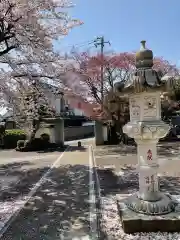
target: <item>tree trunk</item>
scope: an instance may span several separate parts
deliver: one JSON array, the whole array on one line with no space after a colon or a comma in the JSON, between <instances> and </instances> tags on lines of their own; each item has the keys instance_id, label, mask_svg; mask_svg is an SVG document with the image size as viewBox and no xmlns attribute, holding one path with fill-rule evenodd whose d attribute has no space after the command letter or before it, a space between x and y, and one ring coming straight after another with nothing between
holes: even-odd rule
<instances>
[{"instance_id":1,"label":"tree trunk","mask_svg":"<svg viewBox=\"0 0 180 240\"><path fill-rule=\"evenodd\" d=\"M114 123L115 121L114 125L115 123L116 133L118 137L119 142L122 142L124 138L124 134L122 128L123 126L119 120L115 120Z\"/></svg>"},{"instance_id":2,"label":"tree trunk","mask_svg":"<svg viewBox=\"0 0 180 240\"><path fill-rule=\"evenodd\" d=\"M118 135L116 131L116 127L113 123L113 125L109 125L108 130L108 144L112 145L120 143L119 142L119 140Z\"/></svg>"},{"instance_id":3,"label":"tree trunk","mask_svg":"<svg viewBox=\"0 0 180 240\"><path fill-rule=\"evenodd\" d=\"M32 122L33 130L31 132L28 140L30 144L35 138L36 132L37 132L40 126L40 121L38 120L33 120Z\"/></svg>"}]
</instances>

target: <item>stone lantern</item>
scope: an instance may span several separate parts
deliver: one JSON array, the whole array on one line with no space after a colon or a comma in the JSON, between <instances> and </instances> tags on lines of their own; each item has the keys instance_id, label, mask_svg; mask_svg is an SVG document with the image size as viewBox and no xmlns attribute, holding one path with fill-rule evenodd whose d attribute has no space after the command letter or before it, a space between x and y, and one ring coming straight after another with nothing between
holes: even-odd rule
<instances>
[{"instance_id":1,"label":"stone lantern","mask_svg":"<svg viewBox=\"0 0 180 240\"><path fill-rule=\"evenodd\" d=\"M155 71L153 68L153 52L145 48L145 41L141 41L142 45L140 51L136 53L135 57L136 59L136 72L129 78L125 84L116 84L116 88L122 93L129 95L130 121L123 128L123 132L127 134L130 138L134 138L137 144L138 169L139 177L139 191L136 193L128 197L125 202L125 208L120 208L121 218L125 232L158 231L158 230L163 231L162 226L162 224L158 224L161 220L164 221L167 219L159 216L166 216L170 220L169 214L175 211L176 203L169 194L166 194L159 191L158 175L157 146L159 139L165 137L170 129L169 125L164 123L161 119L161 92L172 85L172 81L162 80L162 76L160 72ZM171 224L166 222L166 226L164 231L177 231L176 223Z\"/></svg>"}]
</instances>

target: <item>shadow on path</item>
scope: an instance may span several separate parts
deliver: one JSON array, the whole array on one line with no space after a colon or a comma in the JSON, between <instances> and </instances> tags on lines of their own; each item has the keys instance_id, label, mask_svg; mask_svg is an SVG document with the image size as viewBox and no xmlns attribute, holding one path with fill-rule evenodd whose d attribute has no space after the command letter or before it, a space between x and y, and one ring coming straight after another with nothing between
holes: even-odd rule
<instances>
[{"instance_id":1,"label":"shadow on path","mask_svg":"<svg viewBox=\"0 0 180 240\"><path fill-rule=\"evenodd\" d=\"M97 147L95 151L97 156L110 155L117 154L123 156L137 154L137 147L132 145L125 145L119 144L121 145L115 145L111 146L109 145L105 146ZM179 156L180 150L180 142L162 142L157 146L158 155L162 157L168 157Z\"/></svg>"},{"instance_id":2,"label":"shadow on path","mask_svg":"<svg viewBox=\"0 0 180 240\"><path fill-rule=\"evenodd\" d=\"M73 239L73 236L81 237L90 234L89 223L89 167L82 165L66 165L59 168L54 168L43 184L36 193L25 206L15 220L10 226L4 235L1 239L6 240L11 240L9 239L18 240L22 239L29 240L42 240L51 239L55 240L66 239ZM43 172L47 171L47 169L32 169L25 173L22 174L27 174L26 183L19 183L19 185L14 192L18 194L23 194L30 191L27 186L28 184L32 186L35 178ZM6 196L13 196L11 189L4 195L4 200L8 200Z\"/></svg>"},{"instance_id":3,"label":"shadow on path","mask_svg":"<svg viewBox=\"0 0 180 240\"><path fill-rule=\"evenodd\" d=\"M61 153L65 151L66 149L66 152L71 152L76 151L85 152L87 148L83 147L84 146L79 147L77 146L65 145L65 146L60 148L56 148L48 149L40 151L36 151L39 153L43 153L56 152L61 152Z\"/></svg>"},{"instance_id":4,"label":"shadow on path","mask_svg":"<svg viewBox=\"0 0 180 240\"><path fill-rule=\"evenodd\" d=\"M138 191L139 186L138 179L138 175L133 167L128 167L125 169L121 171L124 172L124 175L119 177L111 171L105 171L100 169L96 169L99 177L101 190L101 195L103 196L119 194L129 194ZM168 192L171 194L175 195L179 195L180 193L180 177L166 176L161 176L159 179L160 190L163 192Z\"/></svg>"}]
</instances>

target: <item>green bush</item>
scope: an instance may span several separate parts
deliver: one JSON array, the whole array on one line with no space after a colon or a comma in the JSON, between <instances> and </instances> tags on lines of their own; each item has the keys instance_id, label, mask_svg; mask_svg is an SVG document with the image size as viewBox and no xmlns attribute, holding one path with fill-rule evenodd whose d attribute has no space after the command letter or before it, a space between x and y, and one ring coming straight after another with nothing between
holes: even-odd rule
<instances>
[{"instance_id":1,"label":"green bush","mask_svg":"<svg viewBox=\"0 0 180 240\"><path fill-rule=\"evenodd\" d=\"M26 139L26 135L24 131L19 129L14 129L10 130L6 130L5 132L4 141L4 148L16 148L17 144L17 141L20 140L24 140Z\"/></svg>"},{"instance_id":2,"label":"green bush","mask_svg":"<svg viewBox=\"0 0 180 240\"><path fill-rule=\"evenodd\" d=\"M24 148L25 140L18 140L17 143L17 149L21 149L23 146Z\"/></svg>"},{"instance_id":3,"label":"green bush","mask_svg":"<svg viewBox=\"0 0 180 240\"><path fill-rule=\"evenodd\" d=\"M54 148L58 147L54 144L50 143L47 139L46 137L45 139L39 138L35 138L31 141L25 140L26 141L20 140L17 142L17 146L16 151L21 151L25 152L32 151L37 151L46 150L50 148Z\"/></svg>"}]
</instances>

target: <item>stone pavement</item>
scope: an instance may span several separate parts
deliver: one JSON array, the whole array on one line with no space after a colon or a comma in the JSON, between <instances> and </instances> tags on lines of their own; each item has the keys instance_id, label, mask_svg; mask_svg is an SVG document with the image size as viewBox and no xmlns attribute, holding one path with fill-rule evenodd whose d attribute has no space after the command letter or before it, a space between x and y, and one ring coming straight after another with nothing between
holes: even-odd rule
<instances>
[{"instance_id":1,"label":"stone pavement","mask_svg":"<svg viewBox=\"0 0 180 240\"><path fill-rule=\"evenodd\" d=\"M25 206L21 203L21 210L14 220L8 223L9 226L1 238L4 240L11 240L9 239L17 240L24 239L22 240L39 239L51 239L55 240L64 239L91 239L91 231L90 210L94 204L90 202L91 197L89 193L90 189L89 186L90 184L91 166L89 166L89 148L83 148L80 150L72 146L64 154L55 165L50 173L46 177L42 184L33 195L29 199ZM29 178L27 178L23 187L15 190L27 196L32 190L32 186L28 187L29 182L36 183L37 179L36 177L38 170L34 168L29 168ZM11 195L9 191L6 195L7 196Z\"/></svg>"}]
</instances>

